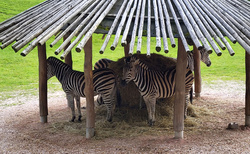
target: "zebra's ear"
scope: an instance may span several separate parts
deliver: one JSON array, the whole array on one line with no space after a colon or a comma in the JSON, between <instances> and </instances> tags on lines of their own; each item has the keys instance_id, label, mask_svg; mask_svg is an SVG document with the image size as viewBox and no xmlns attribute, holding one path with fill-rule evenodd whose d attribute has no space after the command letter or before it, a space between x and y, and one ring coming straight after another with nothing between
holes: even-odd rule
<instances>
[{"instance_id":1,"label":"zebra's ear","mask_svg":"<svg viewBox=\"0 0 250 154\"><path fill-rule=\"evenodd\" d=\"M192 55L193 55L193 50L189 51L191 52L187 52L187 54Z\"/></svg>"}]
</instances>

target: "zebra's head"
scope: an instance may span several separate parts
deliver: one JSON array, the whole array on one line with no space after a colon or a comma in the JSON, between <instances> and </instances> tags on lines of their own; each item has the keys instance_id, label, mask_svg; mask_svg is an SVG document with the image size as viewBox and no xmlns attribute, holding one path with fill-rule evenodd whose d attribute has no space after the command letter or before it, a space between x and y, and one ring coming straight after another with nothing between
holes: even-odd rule
<instances>
[{"instance_id":1,"label":"zebra's head","mask_svg":"<svg viewBox=\"0 0 250 154\"><path fill-rule=\"evenodd\" d=\"M122 78L123 82L125 81L127 83L134 79L136 75L138 69L139 59L136 59L136 58L132 56L133 57L128 57L124 59L125 64L123 68L123 74Z\"/></svg>"},{"instance_id":2,"label":"zebra's head","mask_svg":"<svg viewBox=\"0 0 250 154\"><path fill-rule=\"evenodd\" d=\"M55 75L54 72L53 62L57 60L57 59L53 57L49 57L47 60L47 80L48 80Z\"/></svg>"},{"instance_id":3,"label":"zebra's head","mask_svg":"<svg viewBox=\"0 0 250 154\"><path fill-rule=\"evenodd\" d=\"M206 52L206 51L204 48L200 50L200 56L201 54L200 60L204 63L205 63L207 67L210 67L211 66L211 62L208 52ZM193 50L192 52L188 52L187 57L188 62L188 66L191 71L194 71L194 65Z\"/></svg>"},{"instance_id":4,"label":"zebra's head","mask_svg":"<svg viewBox=\"0 0 250 154\"><path fill-rule=\"evenodd\" d=\"M201 61L206 64L207 67L210 67L211 65L211 61L209 55L209 53L204 49L206 48L204 48L200 50L201 57Z\"/></svg>"}]
</instances>

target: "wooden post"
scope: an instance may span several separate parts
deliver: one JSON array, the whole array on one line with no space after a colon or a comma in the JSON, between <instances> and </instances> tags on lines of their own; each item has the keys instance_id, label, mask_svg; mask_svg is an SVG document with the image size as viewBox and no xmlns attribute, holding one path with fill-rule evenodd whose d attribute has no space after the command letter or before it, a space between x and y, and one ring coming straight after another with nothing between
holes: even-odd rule
<instances>
[{"instance_id":1,"label":"wooden post","mask_svg":"<svg viewBox=\"0 0 250 154\"><path fill-rule=\"evenodd\" d=\"M65 63L72 67L72 55L71 51L70 51L65 58ZM69 32L63 36L63 40L65 41L68 37L70 34L70 32ZM70 42L65 46L64 51L67 49L70 44ZM70 105L68 101L67 100L68 106L69 108L70 106Z\"/></svg>"},{"instance_id":2,"label":"wooden post","mask_svg":"<svg viewBox=\"0 0 250 154\"><path fill-rule=\"evenodd\" d=\"M245 62L246 78L246 87L245 102L245 125L250 127L250 54L247 53L247 50L245 53Z\"/></svg>"},{"instance_id":3,"label":"wooden post","mask_svg":"<svg viewBox=\"0 0 250 154\"><path fill-rule=\"evenodd\" d=\"M70 51L65 58L65 63L71 66L72 68L72 55ZM66 40L70 34L69 31L67 34L63 36L63 40ZM64 50L66 50L70 44L70 42L65 46Z\"/></svg>"},{"instance_id":4,"label":"wooden post","mask_svg":"<svg viewBox=\"0 0 250 154\"><path fill-rule=\"evenodd\" d=\"M194 77L195 81L194 86L195 84L194 88L195 87L194 89L195 93L195 97L200 97L201 89L201 83L202 81L201 76L200 65L200 61L201 57L200 59L201 56L199 51L195 45L193 45L193 50L194 54L193 52L194 64Z\"/></svg>"},{"instance_id":5,"label":"wooden post","mask_svg":"<svg viewBox=\"0 0 250 154\"><path fill-rule=\"evenodd\" d=\"M43 123L47 123L48 108L47 101L47 71L46 54L46 46L45 44L43 45L38 45L38 50L39 68L39 102L40 114L41 122Z\"/></svg>"},{"instance_id":6,"label":"wooden post","mask_svg":"<svg viewBox=\"0 0 250 154\"><path fill-rule=\"evenodd\" d=\"M176 81L175 89L175 93L174 112L174 117L173 121L174 125L175 137L177 139L181 139L183 138L184 122L184 115L185 97L185 76L187 60L187 54L186 54L184 46L180 38L178 38L178 52L177 57L176 74L175 83Z\"/></svg>"},{"instance_id":7,"label":"wooden post","mask_svg":"<svg viewBox=\"0 0 250 154\"><path fill-rule=\"evenodd\" d=\"M93 137L94 135L95 119L94 100L94 94L93 81L92 62L92 35L89 40L87 42L84 47L85 55L84 72L85 76L85 80L86 84L85 83L85 88L84 92L86 96L86 138L88 139Z\"/></svg>"},{"instance_id":8,"label":"wooden post","mask_svg":"<svg viewBox=\"0 0 250 154\"><path fill-rule=\"evenodd\" d=\"M129 52L130 46L131 36L128 35L126 41L127 43L124 47L124 51L125 57L128 57L129 56Z\"/></svg>"}]
</instances>

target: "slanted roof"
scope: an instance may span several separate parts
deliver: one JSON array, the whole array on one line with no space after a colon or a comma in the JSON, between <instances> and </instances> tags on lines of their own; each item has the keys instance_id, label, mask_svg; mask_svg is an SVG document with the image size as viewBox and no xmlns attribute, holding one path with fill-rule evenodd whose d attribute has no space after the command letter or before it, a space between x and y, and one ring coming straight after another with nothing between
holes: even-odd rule
<instances>
[{"instance_id":1,"label":"slanted roof","mask_svg":"<svg viewBox=\"0 0 250 154\"><path fill-rule=\"evenodd\" d=\"M55 34L57 36L54 41L50 45L51 47L59 41L64 36L70 32L69 36L54 53L61 54L62 59L74 48L79 52L81 51L88 40L94 32L107 34L106 38L100 50L100 54L104 52L109 41L114 41L110 48L114 51L117 45L126 45L127 35L131 36L130 49L130 53L134 53L134 46L137 46L137 52L140 52L142 43L141 36L147 36L148 44L147 42L148 49L147 54L150 54L150 39L156 39L156 51L163 50L167 53L169 49L167 41L171 41L172 47L175 47L175 37L180 37L187 52L189 51L188 45L186 39L191 38L195 46L199 49L203 47L209 52L215 51L216 55L221 55L221 51L227 48L230 54L234 56L234 52L224 36L228 37L230 41L234 43L238 42L249 54L250 52L250 2L246 0L231 0L229 1L223 0L163 0L71 0L48 0L15 16L10 19L0 23L0 40L2 49L15 42L12 46L13 50L18 51L28 44L30 45L22 51L21 55L25 56L39 44L42 45ZM60 53L71 40L71 45L62 53ZM115 34L115 40L110 40L111 34ZM75 40L72 40L74 36L77 36Z\"/></svg>"}]
</instances>

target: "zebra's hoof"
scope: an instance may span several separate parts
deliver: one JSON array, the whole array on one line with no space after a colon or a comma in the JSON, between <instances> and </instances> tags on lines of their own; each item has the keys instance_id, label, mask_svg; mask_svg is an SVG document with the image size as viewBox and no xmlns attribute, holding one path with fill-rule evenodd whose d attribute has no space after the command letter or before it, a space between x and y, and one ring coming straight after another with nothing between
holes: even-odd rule
<instances>
[{"instance_id":1,"label":"zebra's hoof","mask_svg":"<svg viewBox=\"0 0 250 154\"><path fill-rule=\"evenodd\" d=\"M79 116L78 118L78 122L82 122L81 117L83 116Z\"/></svg>"},{"instance_id":2,"label":"zebra's hoof","mask_svg":"<svg viewBox=\"0 0 250 154\"><path fill-rule=\"evenodd\" d=\"M75 118L75 116L73 116L71 120L68 122L74 122Z\"/></svg>"},{"instance_id":3,"label":"zebra's hoof","mask_svg":"<svg viewBox=\"0 0 250 154\"><path fill-rule=\"evenodd\" d=\"M149 126L154 126L155 121L149 120L148 123Z\"/></svg>"},{"instance_id":4,"label":"zebra's hoof","mask_svg":"<svg viewBox=\"0 0 250 154\"><path fill-rule=\"evenodd\" d=\"M112 112L108 112L106 116L106 120L109 122L112 122L113 114Z\"/></svg>"},{"instance_id":5,"label":"zebra's hoof","mask_svg":"<svg viewBox=\"0 0 250 154\"><path fill-rule=\"evenodd\" d=\"M112 122L112 118L108 118L106 119L108 122Z\"/></svg>"}]
</instances>

